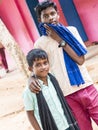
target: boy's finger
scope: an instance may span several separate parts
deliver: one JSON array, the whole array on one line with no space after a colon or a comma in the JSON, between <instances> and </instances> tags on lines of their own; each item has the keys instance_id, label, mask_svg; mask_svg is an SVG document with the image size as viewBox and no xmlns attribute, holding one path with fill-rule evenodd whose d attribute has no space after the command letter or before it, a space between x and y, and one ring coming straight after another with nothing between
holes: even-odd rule
<instances>
[{"instance_id":1,"label":"boy's finger","mask_svg":"<svg viewBox=\"0 0 98 130\"><path fill-rule=\"evenodd\" d=\"M29 88L32 92L37 93L41 90L39 86L36 84L31 83L29 86Z\"/></svg>"},{"instance_id":2,"label":"boy's finger","mask_svg":"<svg viewBox=\"0 0 98 130\"><path fill-rule=\"evenodd\" d=\"M44 27L49 31L51 29L48 25L44 24Z\"/></svg>"}]
</instances>

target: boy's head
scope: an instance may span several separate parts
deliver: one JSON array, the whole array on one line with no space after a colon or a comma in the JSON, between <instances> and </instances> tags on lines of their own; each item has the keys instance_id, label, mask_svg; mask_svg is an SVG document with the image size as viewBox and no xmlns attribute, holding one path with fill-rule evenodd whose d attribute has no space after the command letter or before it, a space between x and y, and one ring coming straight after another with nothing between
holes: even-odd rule
<instances>
[{"instance_id":1,"label":"boy's head","mask_svg":"<svg viewBox=\"0 0 98 130\"><path fill-rule=\"evenodd\" d=\"M49 71L49 64L48 57L47 53L43 50L39 49L31 49L33 50L29 51L26 58L29 66L29 70L32 71L33 71L34 74L39 77L46 77Z\"/></svg>"},{"instance_id":2,"label":"boy's head","mask_svg":"<svg viewBox=\"0 0 98 130\"><path fill-rule=\"evenodd\" d=\"M44 0L46 1L41 2L37 5L35 9L37 17L38 17L38 21L44 23L48 23L57 24L59 20L59 15L57 9L56 3L52 2L54 1L48 0Z\"/></svg>"}]
</instances>

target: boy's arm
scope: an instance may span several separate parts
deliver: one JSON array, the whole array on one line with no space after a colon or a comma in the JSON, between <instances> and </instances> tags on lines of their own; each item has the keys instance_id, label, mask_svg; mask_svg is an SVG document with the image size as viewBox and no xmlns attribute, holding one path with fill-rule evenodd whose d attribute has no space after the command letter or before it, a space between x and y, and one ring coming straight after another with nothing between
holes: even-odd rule
<instances>
[{"instance_id":1,"label":"boy's arm","mask_svg":"<svg viewBox=\"0 0 98 130\"><path fill-rule=\"evenodd\" d=\"M67 44L66 43L65 47L62 48L66 51L66 52L77 64L82 65L83 64L85 60L84 56L78 56L72 48ZM47 31L48 36L49 36L55 40L56 40L59 44L62 40L56 32L51 28L47 25L45 25L45 27Z\"/></svg>"},{"instance_id":2,"label":"boy's arm","mask_svg":"<svg viewBox=\"0 0 98 130\"><path fill-rule=\"evenodd\" d=\"M85 57L83 56L78 56L68 44L66 44L63 48L66 52L77 64L82 65L84 63L85 59Z\"/></svg>"},{"instance_id":3,"label":"boy's arm","mask_svg":"<svg viewBox=\"0 0 98 130\"><path fill-rule=\"evenodd\" d=\"M67 28L71 31L72 34L78 39L79 42L82 44L82 46L84 46L84 48L86 48L85 44L84 43L81 37L79 34L78 30L76 29L76 27L73 26L68 26ZM84 56L81 56L81 57L78 56L77 58L77 55L74 55L74 53L73 52L71 54L72 57L71 57L72 59L77 62L77 60L79 65L82 65L84 62L85 61L85 57ZM64 47L64 49L67 52L67 54L69 54L70 55L69 52L71 52L71 48L70 47L69 48L67 43L67 47ZM76 60L76 59L78 59ZM76 57L75 56L76 56Z\"/></svg>"},{"instance_id":4,"label":"boy's arm","mask_svg":"<svg viewBox=\"0 0 98 130\"><path fill-rule=\"evenodd\" d=\"M34 115L34 111L27 111L27 115L29 120L31 124L34 129L35 130L41 130L41 129Z\"/></svg>"}]
</instances>

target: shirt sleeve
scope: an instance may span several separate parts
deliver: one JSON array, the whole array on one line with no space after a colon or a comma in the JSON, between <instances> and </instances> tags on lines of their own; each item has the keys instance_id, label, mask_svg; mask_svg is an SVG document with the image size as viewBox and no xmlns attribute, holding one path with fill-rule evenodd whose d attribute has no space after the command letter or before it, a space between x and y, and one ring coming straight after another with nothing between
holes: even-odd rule
<instances>
[{"instance_id":1,"label":"shirt sleeve","mask_svg":"<svg viewBox=\"0 0 98 130\"><path fill-rule=\"evenodd\" d=\"M34 100L33 93L28 89L30 88L26 88L23 93L23 100L24 106L26 111L34 110Z\"/></svg>"}]
</instances>

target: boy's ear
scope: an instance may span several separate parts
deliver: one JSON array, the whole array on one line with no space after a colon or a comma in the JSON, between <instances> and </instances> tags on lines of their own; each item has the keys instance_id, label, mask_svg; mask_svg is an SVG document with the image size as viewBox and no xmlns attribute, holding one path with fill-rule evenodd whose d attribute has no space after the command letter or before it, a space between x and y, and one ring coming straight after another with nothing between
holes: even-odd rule
<instances>
[{"instance_id":1,"label":"boy's ear","mask_svg":"<svg viewBox=\"0 0 98 130\"><path fill-rule=\"evenodd\" d=\"M32 67L28 67L29 71L33 71L33 68Z\"/></svg>"}]
</instances>

